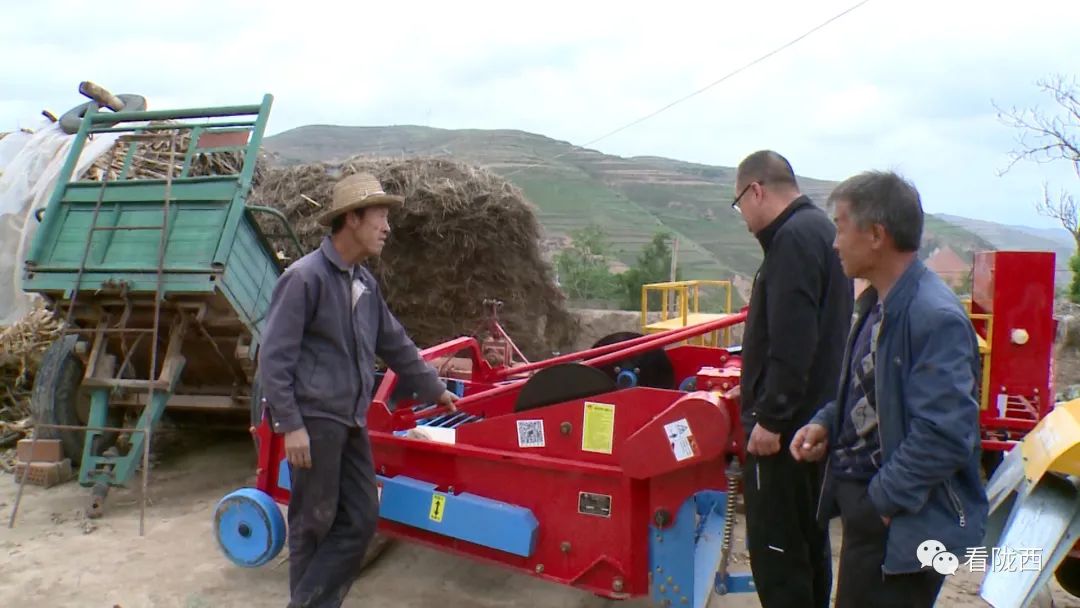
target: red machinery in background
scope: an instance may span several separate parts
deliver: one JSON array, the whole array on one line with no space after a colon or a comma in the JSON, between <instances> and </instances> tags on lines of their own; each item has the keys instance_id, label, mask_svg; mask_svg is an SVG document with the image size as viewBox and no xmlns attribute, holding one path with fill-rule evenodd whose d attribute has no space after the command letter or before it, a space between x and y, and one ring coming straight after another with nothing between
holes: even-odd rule
<instances>
[{"instance_id":1,"label":"red machinery in background","mask_svg":"<svg viewBox=\"0 0 1080 608\"><path fill-rule=\"evenodd\" d=\"M740 358L726 349L677 343L745 321L745 312L711 322L600 346L589 350L513 367L486 362L476 338L460 338L422 352L427 361L467 351L471 360L470 378L446 380L461 396L455 412L416 402L396 390L396 375L386 371L373 398L368 420L380 490L380 533L487 562L611 598L649 597L658 605L704 607L712 593L753 592L750 573L728 574L737 483L727 470L738 465L743 442L737 404L721 394L738 382ZM215 528L220 547L235 564L254 568L270 561L284 545L285 525L277 504L289 503L289 471L282 440L263 419L256 430L258 448L257 487L240 489L223 498L216 511ZM640 356L659 353L671 370L663 386L643 386Z\"/></svg>"},{"instance_id":2,"label":"red machinery in background","mask_svg":"<svg viewBox=\"0 0 1080 608\"><path fill-rule=\"evenodd\" d=\"M980 393L982 442L991 471L1000 460L1002 453L1009 450L1032 429L1054 407L1055 397L1053 377L1053 347L1057 331L1057 322L1054 316L1055 276L1055 257L1053 252L988 251L975 254L972 278L972 294L969 314L978 334L982 358L982 383Z\"/></svg>"}]
</instances>

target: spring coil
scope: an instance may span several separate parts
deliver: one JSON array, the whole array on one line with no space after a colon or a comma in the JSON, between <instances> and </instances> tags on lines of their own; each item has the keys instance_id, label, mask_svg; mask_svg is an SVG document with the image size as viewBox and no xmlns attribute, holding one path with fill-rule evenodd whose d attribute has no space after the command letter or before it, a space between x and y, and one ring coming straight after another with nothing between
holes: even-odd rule
<instances>
[{"instance_id":1,"label":"spring coil","mask_svg":"<svg viewBox=\"0 0 1080 608\"><path fill-rule=\"evenodd\" d=\"M721 560L718 572L718 578L721 582L717 586L718 593L723 594L727 593L726 583L728 563L732 545L732 540L735 524L736 508L741 472L734 459L727 470L727 497L725 507L725 520L722 534L721 555Z\"/></svg>"}]
</instances>

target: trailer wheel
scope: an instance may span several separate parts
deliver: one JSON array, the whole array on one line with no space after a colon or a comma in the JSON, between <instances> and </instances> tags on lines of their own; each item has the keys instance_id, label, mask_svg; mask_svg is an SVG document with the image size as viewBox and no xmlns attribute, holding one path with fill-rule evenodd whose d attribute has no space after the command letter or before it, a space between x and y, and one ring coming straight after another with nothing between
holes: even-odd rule
<instances>
[{"instance_id":1,"label":"trailer wheel","mask_svg":"<svg viewBox=\"0 0 1080 608\"><path fill-rule=\"evenodd\" d=\"M74 351L78 336L68 335L54 342L45 353L35 378L31 399L31 415L34 423L78 426L88 424L90 404L90 392L81 389L81 382L86 368ZM81 461L86 437L85 430L62 430L36 427L37 437L45 439L60 439L66 456L77 466ZM100 436L97 450L102 451L115 444L117 433L106 433ZM122 422L120 413L113 408L106 422L108 426L118 427Z\"/></svg>"},{"instance_id":2,"label":"trailer wheel","mask_svg":"<svg viewBox=\"0 0 1080 608\"><path fill-rule=\"evenodd\" d=\"M215 509L214 524L215 535L220 549L236 565L249 568L259 567L274 559L284 546L286 537L286 526L284 518L276 503L268 494L253 488L244 488L235 491L222 498Z\"/></svg>"}]
</instances>

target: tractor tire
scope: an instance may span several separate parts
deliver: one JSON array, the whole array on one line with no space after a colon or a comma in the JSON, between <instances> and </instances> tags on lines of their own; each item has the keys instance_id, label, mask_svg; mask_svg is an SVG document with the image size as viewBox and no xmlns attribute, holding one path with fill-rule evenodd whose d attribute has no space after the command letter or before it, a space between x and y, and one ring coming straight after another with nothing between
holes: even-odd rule
<instances>
[{"instance_id":1,"label":"tractor tire","mask_svg":"<svg viewBox=\"0 0 1080 608\"><path fill-rule=\"evenodd\" d=\"M71 135L77 133L84 117L89 108L91 102L86 102L75 107L69 110L62 115L58 122L61 129L64 133ZM123 111L142 111L147 109L146 98L140 95L128 94L121 94L116 96L124 103Z\"/></svg>"},{"instance_id":2,"label":"tractor tire","mask_svg":"<svg viewBox=\"0 0 1080 608\"><path fill-rule=\"evenodd\" d=\"M36 424L45 424L79 426L87 424L89 419L90 393L81 389L81 383L85 369L84 364L74 351L78 336L68 335L54 342L46 351L35 378L31 398L31 416L34 423L36 436L42 439L60 439L65 454L74 465L80 465L87 431L44 428ZM104 433L99 440L98 450L104 450L114 445L118 437L118 433ZM111 410L106 425L117 427L123 422L116 410Z\"/></svg>"}]
</instances>

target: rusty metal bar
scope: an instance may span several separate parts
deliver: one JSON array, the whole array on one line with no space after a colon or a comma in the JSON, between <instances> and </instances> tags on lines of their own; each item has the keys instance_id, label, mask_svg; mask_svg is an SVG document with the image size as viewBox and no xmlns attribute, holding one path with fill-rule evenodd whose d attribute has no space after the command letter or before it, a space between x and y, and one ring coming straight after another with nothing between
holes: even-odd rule
<instances>
[{"instance_id":1,"label":"rusty metal bar","mask_svg":"<svg viewBox=\"0 0 1080 608\"><path fill-rule=\"evenodd\" d=\"M31 454L34 453L38 438L36 430L40 428L44 429L107 432L126 433L144 433L149 430L134 428L100 427L92 427L88 426L35 423L31 441ZM15 502L8 524L9 529L13 529L21 501L26 479L29 473L30 465L34 460L31 460L24 469L20 480ZM145 511L145 501L146 495L144 490L140 502L140 536L144 535L142 521ZM143 477L145 481L147 472L144 466Z\"/></svg>"}]
</instances>

